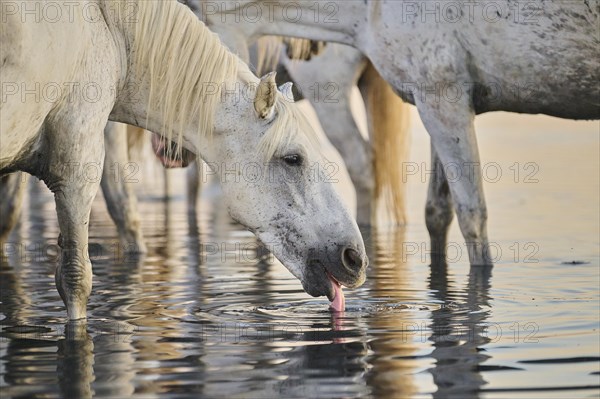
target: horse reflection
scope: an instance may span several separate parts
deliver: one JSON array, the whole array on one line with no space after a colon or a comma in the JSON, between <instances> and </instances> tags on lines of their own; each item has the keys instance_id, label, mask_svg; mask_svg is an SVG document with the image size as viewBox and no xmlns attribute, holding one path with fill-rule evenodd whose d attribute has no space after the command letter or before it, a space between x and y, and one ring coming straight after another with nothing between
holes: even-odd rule
<instances>
[{"instance_id":1,"label":"horse reflection","mask_svg":"<svg viewBox=\"0 0 600 399\"><path fill-rule=\"evenodd\" d=\"M91 398L93 394L91 384L94 379L93 365L94 361L93 351L94 346L84 324L75 325L67 324L64 328L64 333L55 331L50 328L29 326L11 327L4 330L2 339L8 338L8 344L6 348L6 360L4 372L4 381L10 386L2 389L4 395L17 397L44 397L55 396L69 398Z\"/></svg>"},{"instance_id":2,"label":"horse reflection","mask_svg":"<svg viewBox=\"0 0 600 399\"><path fill-rule=\"evenodd\" d=\"M482 352L482 348L493 339L496 333L485 324L489 315L490 299L489 293L491 273L491 267L471 266L467 286L464 290L457 289L454 282L448 275L447 264L432 264L428 288L434 293L433 297L443 303L441 308L432 312L431 335L429 339L433 344L434 349L430 356L436 360L436 366L429 370L438 389L433 395L434 398L478 398L481 387L487 383L480 373L481 364L491 357Z\"/></svg>"},{"instance_id":3,"label":"horse reflection","mask_svg":"<svg viewBox=\"0 0 600 399\"><path fill-rule=\"evenodd\" d=\"M64 338L58 341L57 364L57 371L59 387L63 397L68 398L91 398L93 394L91 384L94 379L94 354L93 356L94 345L88 332L86 323L67 323L65 327Z\"/></svg>"}]
</instances>

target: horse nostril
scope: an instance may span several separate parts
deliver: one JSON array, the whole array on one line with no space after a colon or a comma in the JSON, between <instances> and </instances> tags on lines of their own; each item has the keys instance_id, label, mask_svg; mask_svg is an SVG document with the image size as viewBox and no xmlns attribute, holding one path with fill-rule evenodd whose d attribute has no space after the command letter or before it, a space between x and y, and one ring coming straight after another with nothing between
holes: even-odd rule
<instances>
[{"instance_id":1,"label":"horse nostril","mask_svg":"<svg viewBox=\"0 0 600 399\"><path fill-rule=\"evenodd\" d=\"M345 248L342 253L342 260L343 264L346 268L351 270L356 271L361 268L363 263L362 259L357 251L351 248Z\"/></svg>"}]
</instances>

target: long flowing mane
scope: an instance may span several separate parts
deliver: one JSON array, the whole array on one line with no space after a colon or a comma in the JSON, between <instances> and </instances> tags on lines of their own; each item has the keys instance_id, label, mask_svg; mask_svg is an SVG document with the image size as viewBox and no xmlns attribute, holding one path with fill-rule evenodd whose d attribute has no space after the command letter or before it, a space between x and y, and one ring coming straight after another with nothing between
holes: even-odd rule
<instances>
[{"instance_id":1,"label":"long flowing mane","mask_svg":"<svg viewBox=\"0 0 600 399\"><path fill-rule=\"evenodd\" d=\"M162 133L169 139L181 144L181 133L186 123L197 117L199 130L202 134L209 135L213 132L215 110L220 98L223 84L227 81L236 81L241 61L222 44L216 34L212 32L186 7L173 0L141 0L138 4L132 49L134 56L133 66L139 69L138 73L147 73L150 82L149 109L160 110L163 123ZM172 140L175 130L178 136Z\"/></svg>"}]
</instances>

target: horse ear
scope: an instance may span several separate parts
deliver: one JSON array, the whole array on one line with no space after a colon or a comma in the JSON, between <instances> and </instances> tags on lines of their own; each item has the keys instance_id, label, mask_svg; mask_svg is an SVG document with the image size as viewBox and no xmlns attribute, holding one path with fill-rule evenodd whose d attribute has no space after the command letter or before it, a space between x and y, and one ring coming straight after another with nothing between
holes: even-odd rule
<instances>
[{"instance_id":1,"label":"horse ear","mask_svg":"<svg viewBox=\"0 0 600 399\"><path fill-rule=\"evenodd\" d=\"M276 81L275 80L276 72L271 72L261 78L259 85L257 89L254 101L254 108L260 118L265 119L270 118L273 114L277 91Z\"/></svg>"},{"instance_id":2,"label":"horse ear","mask_svg":"<svg viewBox=\"0 0 600 399\"><path fill-rule=\"evenodd\" d=\"M292 82L288 82L286 83L285 83L279 87L279 90L282 94L285 100L289 101L290 102L294 102L294 98L292 90L293 84Z\"/></svg>"}]
</instances>

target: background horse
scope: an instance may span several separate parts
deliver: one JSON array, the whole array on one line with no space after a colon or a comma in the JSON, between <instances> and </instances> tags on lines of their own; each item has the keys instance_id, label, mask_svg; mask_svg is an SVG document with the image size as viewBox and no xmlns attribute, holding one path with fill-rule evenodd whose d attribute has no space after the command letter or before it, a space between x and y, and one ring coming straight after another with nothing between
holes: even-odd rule
<instances>
[{"instance_id":1,"label":"background horse","mask_svg":"<svg viewBox=\"0 0 600 399\"><path fill-rule=\"evenodd\" d=\"M18 10L2 7L3 28L1 32L2 84L31 85L69 87L56 96L38 101L32 97L8 96L1 104L1 130L0 174L23 170L42 179L54 194L60 230L59 243L63 252L56 273L56 284L71 320L85 318L87 300L91 290L92 271L87 249L89 214L100 181L81 176L81 166L93 163L102 168L104 153L104 127L109 119L152 130L199 155L208 162L258 165L261 172L252 179L221 179L224 197L232 217L255 233L302 283L305 290L313 296L325 295L338 302L344 297L339 285L358 286L364 281L367 262L363 243L356 224L322 174L310 176L310 166L321 161L308 123L299 110L278 92L273 73L258 80L239 58L234 55L184 6L174 1L148 2L97 1L88 3L97 7L99 20L94 24L88 22L82 13L71 13L63 6L62 14L74 17L59 21L34 21L22 18ZM92 101L67 82L91 82L98 88L98 97ZM135 21L128 19L130 5L135 5ZM52 43L70 43L57 49Z\"/></svg>"},{"instance_id":2,"label":"background horse","mask_svg":"<svg viewBox=\"0 0 600 399\"><path fill-rule=\"evenodd\" d=\"M343 43L357 48L370 59L376 69L405 101L415 105L431 138L433 175L431 179L425 214L434 252L444 253L448 228L456 211L461 231L469 249L469 258L472 265L491 265L487 229L487 210L484 197L478 149L474 126L475 115L491 111L506 111L535 114L540 113L568 119L599 119L598 82L600 78L600 62L598 57L600 4L596 2L566 3L562 2L514 3L507 0L494 2L492 14L489 8L477 4L472 8L465 4L436 5L434 12L426 9L427 2L398 1L386 2L332 1L298 2L283 0L278 2L238 0L221 2L218 7L204 9L205 18L212 28L225 31L231 26L249 40L264 35L283 35ZM260 9L264 17L251 20L240 17L250 4ZM292 6L299 18L289 19L284 11ZM455 169L455 176L447 177L446 168Z\"/></svg>"}]
</instances>

